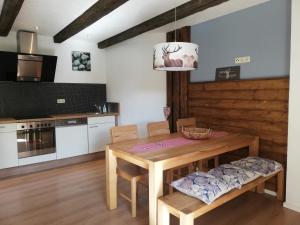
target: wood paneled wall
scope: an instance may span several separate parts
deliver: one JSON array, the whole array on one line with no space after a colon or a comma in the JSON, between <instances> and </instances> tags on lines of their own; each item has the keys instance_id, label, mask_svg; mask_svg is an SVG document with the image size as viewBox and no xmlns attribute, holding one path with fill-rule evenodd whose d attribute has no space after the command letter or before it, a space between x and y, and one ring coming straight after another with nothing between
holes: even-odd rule
<instances>
[{"instance_id":1,"label":"wood paneled wall","mask_svg":"<svg viewBox=\"0 0 300 225\"><path fill-rule=\"evenodd\" d=\"M236 81L198 83L189 83L188 88L188 115L197 118L198 126L227 131L251 134L256 135L260 137L260 156L276 160L286 165L287 153L288 112L288 104L289 82L289 78L280 78L278 79L242 80ZM242 150L233 154L222 156L221 161L225 162L236 159L247 153ZM274 179L266 186L275 191Z\"/></svg>"}]
</instances>

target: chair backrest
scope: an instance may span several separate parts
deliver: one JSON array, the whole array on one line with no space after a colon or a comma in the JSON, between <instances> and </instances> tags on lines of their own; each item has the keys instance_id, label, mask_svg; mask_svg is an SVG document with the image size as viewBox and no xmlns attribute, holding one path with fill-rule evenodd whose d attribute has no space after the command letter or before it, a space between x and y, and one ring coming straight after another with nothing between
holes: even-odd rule
<instances>
[{"instance_id":1,"label":"chair backrest","mask_svg":"<svg viewBox=\"0 0 300 225\"><path fill-rule=\"evenodd\" d=\"M147 124L148 134L150 137L155 136L167 134L170 134L169 123L168 121L162 121L158 122L152 122Z\"/></svg>"},{"instance_id":2,"label":"chair backrest","mask_svg":"<svg viewBox=\"0 0 300 225\"><path fill-rule=\"evenodd\" d=\"M111 128L111 139L112 143L117 143L117 142L133 140L138 139L138 134L137 125L125 125L123 126L118 126Z\"/></svg>"},{"instance_id":3,"label":"chair backrest","mask_svg":"<svg viewBox=\"0 0 300 225\"><path fill-rule=\"evenodd\" d=\"M189 127L193 128L196 127L196 118L193 117L191 118L178 119L176 124L177 126L177 132L180 132L183 126L184 127Z\"/></svg>"}]
</instances>

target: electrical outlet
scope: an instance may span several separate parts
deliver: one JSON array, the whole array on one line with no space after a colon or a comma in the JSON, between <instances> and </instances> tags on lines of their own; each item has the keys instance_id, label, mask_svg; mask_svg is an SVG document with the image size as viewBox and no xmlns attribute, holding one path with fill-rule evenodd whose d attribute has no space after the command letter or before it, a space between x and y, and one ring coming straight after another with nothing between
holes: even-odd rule
<instances>
[{"instance_id":1,"label":"electrical outlet","mask_svg":"<svg viewBox=\"0 0 300 225\"><path fill-rule=\"evenodd\" d=\"M65 99L57 99L57 104L65 104Z\"/></svg>"},{"instance_id":2,"label":"electrical outlet","mask_svg":"<svg viewBox=\"0 0 300 225\"><path fill-rule=\"evenodd\" d=\"M251 57L249 56L245 56L243 57L239 57L235 58L235 64L241 64L250 63L251 61Z\"/></svg>"}]
</instances>

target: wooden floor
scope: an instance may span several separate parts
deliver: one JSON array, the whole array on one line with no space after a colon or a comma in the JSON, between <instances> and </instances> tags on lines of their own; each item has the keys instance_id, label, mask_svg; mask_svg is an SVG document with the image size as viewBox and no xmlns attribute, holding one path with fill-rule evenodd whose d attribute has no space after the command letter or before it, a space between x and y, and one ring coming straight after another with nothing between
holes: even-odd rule
<instances>
[{"instance_id":1,"label":"wooden floor","mask_svg":"<svg viewBox=\"0 0 300 225\"><path fill-rule=\"evenodd\" d=\"M132 219L130 215L130 208L127 202L119 198L119 205L118 209L111 211L106 210L105 197L105 164L104 160L96 161L34 174L0 181L0 225L97 225L101 224L110 225L145 225L148 223L147 196L147 190L142 188L139 191L140 200L138 206L138 214L136 219ZM283 208L280 203L275 198L252 193L248 193L196 220L195 224L206 225L300 225L300 214ZM124 182L119 182L122 189L129 186ZM178 224L177 218L172 218L172 224Z\"/></svg>"}]
</instances>

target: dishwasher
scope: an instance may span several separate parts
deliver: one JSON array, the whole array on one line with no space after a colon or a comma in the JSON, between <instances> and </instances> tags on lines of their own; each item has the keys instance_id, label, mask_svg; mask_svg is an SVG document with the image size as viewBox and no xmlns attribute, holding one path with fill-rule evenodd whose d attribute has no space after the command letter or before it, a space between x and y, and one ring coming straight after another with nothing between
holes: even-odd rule
<instances>
[{"instance_id":1,"label":"dishwasher","mask_svg":"<svg viewBox=\"0 0 300 225\"><path fill-rule=\"evenodd\" d=\"M56 121L56 141L57 159L62 159L81 155L88 154L88 133L87 118L76 118L72 119L62 119Z\"/></svg>"}]
</instances>

